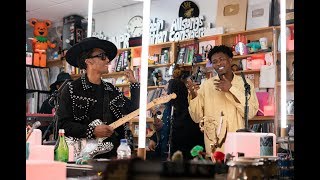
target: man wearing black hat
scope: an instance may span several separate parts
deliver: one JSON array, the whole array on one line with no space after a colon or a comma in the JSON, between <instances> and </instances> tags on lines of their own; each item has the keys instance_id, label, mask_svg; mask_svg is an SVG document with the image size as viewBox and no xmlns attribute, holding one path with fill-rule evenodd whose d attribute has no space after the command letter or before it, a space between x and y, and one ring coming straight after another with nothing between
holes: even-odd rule
<instances>
[{"instance_id":1,"label":"man wearing black hat","mask_svg":"<svg viewBox=\"0 0 320 180\"><path fill-rule=\"evenodd\" d=\"M76 44L67 51L66 57L67 62L71 65L85 70L81 77L72 82L68 82L64 89L62 90L59 103L59 107L57 111L59 129L64 129L68 144L74 146L75 156L78 156L83 148L83 142L91 139L108 137L102 142L98 141L97 147L89 153L91 158L114 158L117 156L116 151L120 143L120 139L126 138L132 146L133 138L127 122L115 129L107 125L113 122L139 108L139 99L140 85L134 77L131 69L125 72L130 85L131 100L125 97L122 92L111 84L102 80L102 75L108 73L108 65L117 56L117 47L111 42L93 37L89 37Z\"/></svg>"},{"instance_id":2,"label":"man wearing black hat","mask_svg":"<svg viewBox=\"0 0 320 180\"><path fill-rule=\"evenodd\" d=\"M57 77L56 81L50 85L50 91L52 95L43 102L39 111L39 113L50 114L54 113L53 112L54 104L53 102L50 102L50 100L54 92L59 89L62 84L65 80L71 80L71 78L70 74L64 72L60 72ZM44 138L45 140L49 140L50 134L52 134L53 126L47 127L49 126L42 126L38 128L41 129L42 133L42 134L46 133Z\"/></svg>"},{"instance_id":3,"label":"man wearing black hat","mask_svg":"<svg viewBox=\"0 0 320 180\"><path fill-rule=\"evenodd\" d=\"M62 84L65 80L71 80L71 77L69 73L61 72L60 72L57 77L56 81L50 85L50 90L52 94L54 91L59 89ZM52 114L52 110L54 106L55 105L49 102L50 98L50 97L44 101L40 109L39 113L50 114Z\"/></svg>"}]
</instances>

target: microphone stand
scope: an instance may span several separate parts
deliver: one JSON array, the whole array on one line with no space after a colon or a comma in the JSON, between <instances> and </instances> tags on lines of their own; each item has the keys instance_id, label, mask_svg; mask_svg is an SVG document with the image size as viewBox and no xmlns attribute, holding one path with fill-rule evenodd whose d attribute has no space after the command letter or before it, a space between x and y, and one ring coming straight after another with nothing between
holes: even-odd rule
<instances>
[{"instance_id":1,"label":"microphone stand","mask_svg":"<svg viewBox=\"0 0 320 180\"><path fill-rule=\"evenodd\" d=\"M239 129L235 132L254 132L253 130L249 129L248 122L248 114L249 110L248 101L248 96L250 93L250 86L247 82L242 71L241 70L241 75L244 82L245 96L245 105L244 110L245 124L245 128L243 129Z\"/></svg>"},{"instance_id":2,"label":"microphone stand","mask_svg":"<svg viewBox=\"0 0 320 180\"><path fill-rule=\"evenodd\" d=\"M69 81L71 81L70 79L66 79L63 83L59 88L58 90L55 90L50 99L49 102L50 104L53 100L54 104L54 106L55 112L52 124L54 124L53 132L54 140L55 142L58 138L58 116L56 112L58 111L59 105L59 97L61 93L61 92L65 86ZM51 127L51 124L50 125ZM49 130L49 127L48 128Z\"/></svg>"},{"instance_id":3,"label":"microphone stand","mask_svg":"<svg viewBox=\"0 0 320 180\"><path fill-rule=\"evenodd\" d=\"M168 147L168 152L167 161L171 161L171 151L172 137L172 133L173 119L174 119L173 114L174 110L174 107L171 103L171 110L170 125L170 129L168 141L167 145Z\"/></svg>"}]
</instances>

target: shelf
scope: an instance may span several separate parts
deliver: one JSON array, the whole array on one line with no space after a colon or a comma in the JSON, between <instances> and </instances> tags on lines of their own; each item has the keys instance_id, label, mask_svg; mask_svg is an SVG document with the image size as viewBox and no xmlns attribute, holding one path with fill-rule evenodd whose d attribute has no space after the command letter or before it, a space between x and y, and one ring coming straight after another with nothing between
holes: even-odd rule
<instances>
[{"instance_id":1,"label":"shelf","mask_svg":"<svg viewBox=\"0 0 320 180\"><path fill-rule=\"evenodd\" d=\"M159 88L165 88L165 85L160 85L162 86L148 86L147 89L150 90L156 89Z\"/></svg>"},{"instance_id":2,"label":"shelf","mask_svg":"<svg viewBox=\"0 0 320 180\"><path fill-rule=\"evenodd\" d=\"M288 81L286 82L287 86L294 86L294 81ZM276 84L277 86L281 86L281 82L277 82Z\"/></svg>"},{"instance_id":3,"label":"shelf","mask_svg":"<svg viewBox=\"0 0 320 180\"><path fill-rule=\"evenodd\" d=\"M125 72L123 71L119 71L121 72L115 72L104 74L103 73L102 78L111 78L115 76L124 76L125 74ZM71 74L71 78L74 80L80 77L82 75L80 74Z\"/></svg>"},{"instance_id":4,"label":"shelf","mask_svg":"<svg viewBox=\"0 0 320 180\"><path fill-rule=\"evenodd\" d=\"M292 23L290 24L285 25L288 27L294 27L294 23ZM282 27L280 26L275 26L276 29L280 29Z\"/></svg>"},{"instance_id":5,"label":"shelf","mask_svg":"<svg viewBox=\"0 0 320 180\"><path fill-rule=\"evenodd\" d=\"M246 74L257 73L261 72L259 71L261 70L244 70L242 71L237 71L233 72L236 74L240 74L242 72Z\"/></svg>"},{"instance_id":6,"label":"shelf","mask_svg":"<svg viewBox=\"0 0 320 180\"><path fill-rule=\"evenodd\" d=\"M240 31L227 33L223 34L221 34L222 38L224 36L230 36L240 34L248 34L254 32L258 33L260 31L265 31L272 30L274 26L270 26L270 27L259 28L255 29Z\"/></svg>"},{"instance_id":7,"label":"shelf","mask_svg":"<svg viewBox=\"0 0 320 180\"><path fill-rule=\"evenodd\" d=\"M289 54L294 53L294 50L287 50L286 53ZM282 53L279 51L277 51L277 55L280 55Z\"/></svg>"},{"instance_id":8,"label":"shelf","mask_svg":"<svg viewBox=\"0 0 320 180\"><path fill-rule=\"evenodd\" d=\"M65 60L58 59L56 60L47 60L47 67L59 66L63 66L65 62Z\"/></svg>"},{"instance_id":9,"label":"shelf","mask_svg":"<svg viewBox=\"0 0 320 180\"><path fill-rule=\"evenodd\" d=\"M167 63L169 64L154 64L156 65L149 64L148 67L155 68L163 67L167 67L172 65L172 63Z\"/></svg>"},{"instance_id":10,"label":"shelf","mask_svg":"<svg viewBox=\"0 0 320 180\"><path fill-rule=\"evenodd\" d=\"M273 116L256 116L251 119L248 120L250 121L267 121L274 120L275 117Z\"/></svg>"},{"instance_id":11,"label":"shelf","mask_svg":"<svg viewBox=\"0 0 320 180\"><path fill-rule=\"evenodd\" d=\"M233 60L238 59L242 59L256 55L261 54L265 54L273 51L262 51L264 52L259 52L251 54L243 55L239 55L233 56Z\"/></svg>"},{"instance_id":12,"label":"shelf","mask_svg":"<svg viewBox=\"0 0 320 180\"><path fill-rule=\"evenodd\" d=\"M50 91L44 90L36 90L30 89L26 89L26 93L36 92L43 93L50 93Z\"/></svg>"},{"instance_id":13,"label":"shelf","mask_svg":"<svg viewBox=\"0 0 320 180\"><path fill-rule=\"evenodd\" d=\"M26 113L26 120L32 121L31 120L47 121L52 121L54 117L54 114L46 114L36 113L30 114L32 113Z\"/></svg>"},{"instance_id":14,"label":"shelf","mask_svg":"<svg viewBox=\"0 0 320 180\"><path fill-rule=\"evenodd\" d=\"M190 67L195 66L206 65L207 63L207 61L204 61L204 62L189 64L178 64L179 67Z\"/></svg>"},{"instance_id":15,"label":"shelf","mask_svg":"<svg viewBox=\"0 0 320 180\"><path fill-rule=\"evenodd\" d=\"M150 44L149 47L150 48L158 46L171 46L173 42L172 42L168 41L170 42L166 42L155 44Z\"/></svg>"},{"instance_id":16,"label":"shelf","mask_svg":"<svg viewBox=\"0 0 320 180\"><path fill-rule=\"evenodd\" d=\"M132 49L130 48L121 48L123 49L118 49L118 52L129 51Z\"/></svg>"}]
</instances>

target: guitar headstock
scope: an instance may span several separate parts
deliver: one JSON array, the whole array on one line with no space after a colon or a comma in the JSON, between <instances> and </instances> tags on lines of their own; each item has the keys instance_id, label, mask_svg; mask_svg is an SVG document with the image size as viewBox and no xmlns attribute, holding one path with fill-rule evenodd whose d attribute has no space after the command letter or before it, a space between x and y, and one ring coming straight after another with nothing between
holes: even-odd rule
<instances>
[{"instance_id":1,"label":"guitar headstock","mask_svg":"<svg viewBox=\"0 0 320 180\"><path fill-rule=\"evenodd\" d=\"M168 102L172 99L174 99L178 96L174 93L171 93L171 94L164 96L162 96L153 100L152 101L153 104L156 105L162 104Z\"/></svg>"}]
</instances>

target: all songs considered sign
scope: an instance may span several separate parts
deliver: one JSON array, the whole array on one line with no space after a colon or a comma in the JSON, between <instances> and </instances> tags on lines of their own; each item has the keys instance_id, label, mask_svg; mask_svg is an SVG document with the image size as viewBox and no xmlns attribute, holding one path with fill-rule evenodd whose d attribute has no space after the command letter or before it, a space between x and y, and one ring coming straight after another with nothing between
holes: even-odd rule
<instances>
[{"instance_id":1,"label":"all songs considered sign","mask_svg":"<svg viewBox=\"0 0 320 180\"><path fill-rule=\"evenodd\" d=\"M199 9L197 5L194 2L190 1L185 1L181 3L179 10L179 18L175 19L172 24L170 29L169 36L169 41L179 41L189 39L198 38L204 36L204 18L203 16L199 16Z\"/></svg>"}]
</instances>

